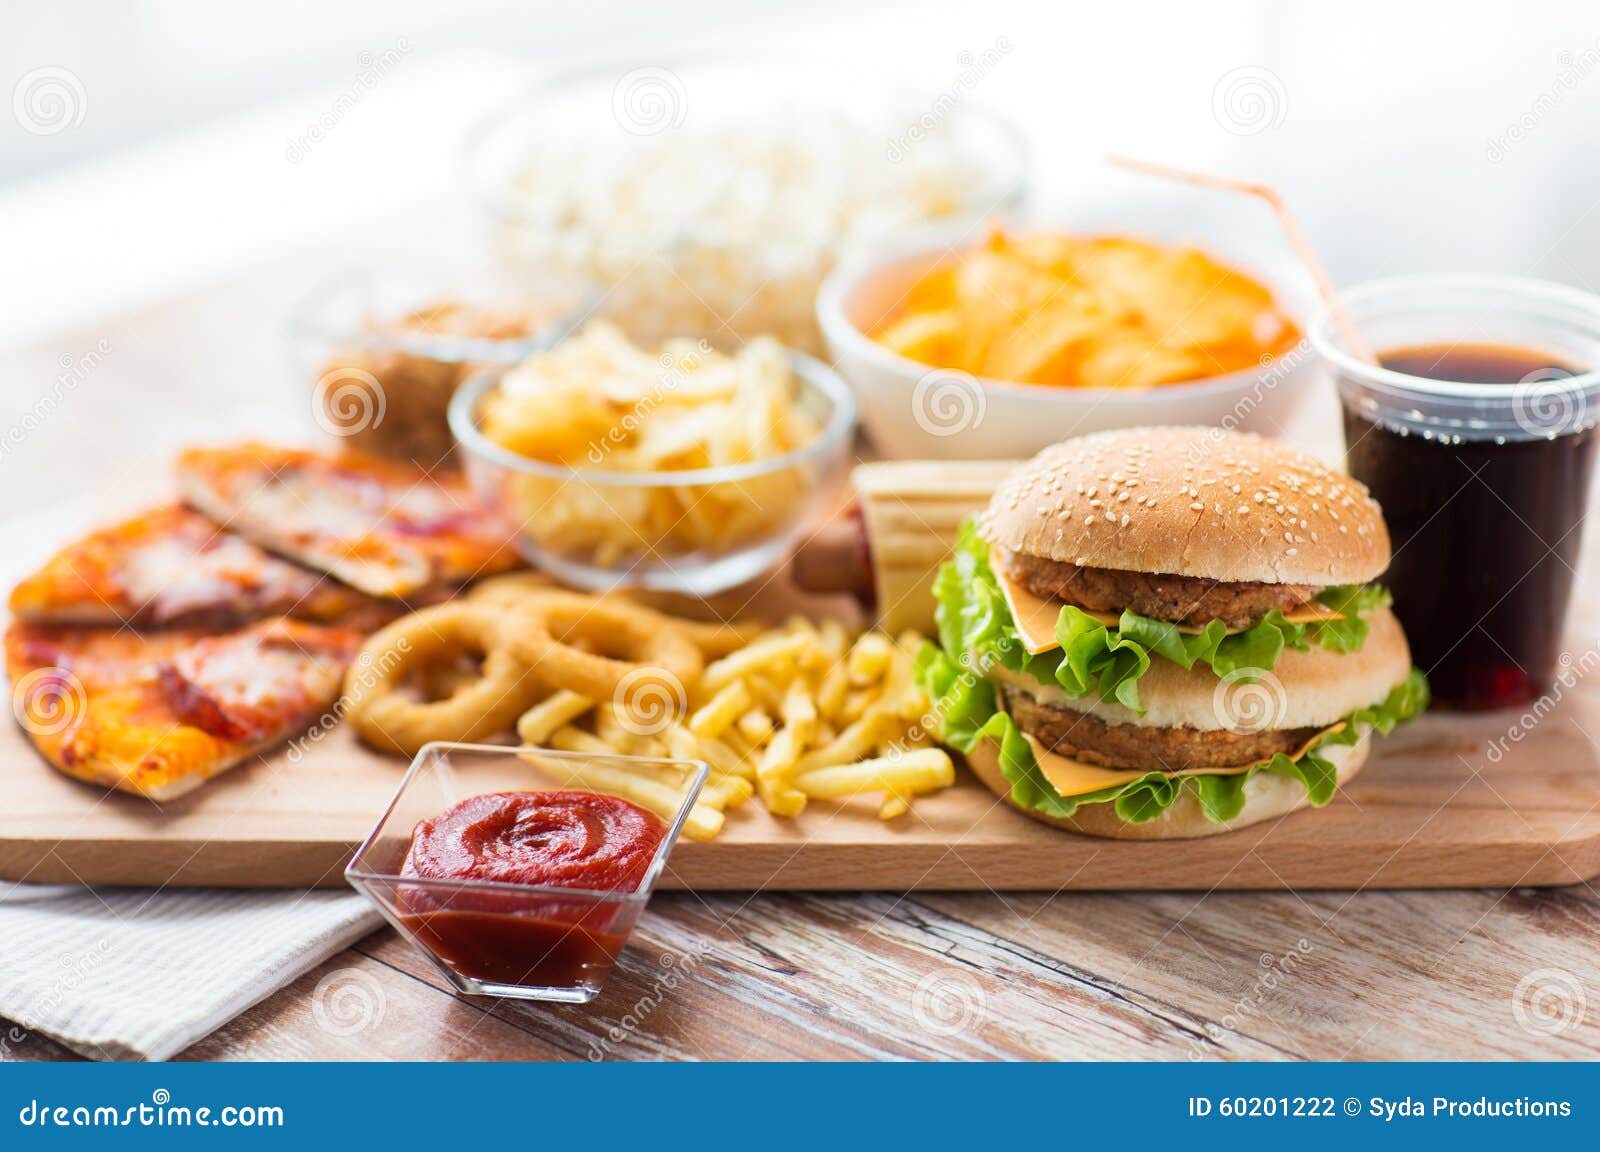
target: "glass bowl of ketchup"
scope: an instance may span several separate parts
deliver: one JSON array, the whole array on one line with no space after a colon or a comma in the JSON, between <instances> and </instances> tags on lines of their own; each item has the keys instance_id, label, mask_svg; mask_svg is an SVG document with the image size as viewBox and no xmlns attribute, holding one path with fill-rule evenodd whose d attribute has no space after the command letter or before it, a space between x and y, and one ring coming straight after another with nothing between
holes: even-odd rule
<instances>
[{"instance_id":1,"label":"glass bowl of ketchup","mask_svg":"<svg viewBox=\"0 0 1600 1152\"><path fill-rule=\"evenodd\" d=\"M1428 674L1433 702L1444 708L1483 709L1525 705L1549 692L1563 654L1563 635L1589 496L1600 412L1600 297L1555 284L1512 278L1410 276L1371 283L1340 293L1355 326L1378 360L1375 365L1352 354L1325 310L1307 333L1333 372L1342 404L1348 469L1381 504L1392 537L1393 559L1385 577L1417 664Z\"/></svg>"},{"instance_id":2,"label":"glass bowl of ketchup","mask_svg":"<svg viewBox=\"0 0 1600 1152\"><path fill-rule=\"evenodd\" d=\"M582 1004L598 995L651 894L709 770L703 762L435 742L420 750L387 811L346 868L346 878L463 993Z\"/></svg>"}]
</instances>

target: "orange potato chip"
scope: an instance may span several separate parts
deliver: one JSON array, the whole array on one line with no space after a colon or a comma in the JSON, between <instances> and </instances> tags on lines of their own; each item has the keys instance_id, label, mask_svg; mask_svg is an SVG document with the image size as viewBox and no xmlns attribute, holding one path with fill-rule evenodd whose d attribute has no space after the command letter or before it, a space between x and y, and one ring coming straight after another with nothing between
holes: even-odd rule
<instances>
[{"instance_id":1,"label":"orange potato chip","mask_svg":"<svg viewBox=\"0 0 1600 1152\"><path fill-rule=\"evenodd\" d=\"M1047 234L1012 237L996 231L984 245L929 272L910 289L901 308L871 335L884 346L931 367L964 371L986 378L1059 387L1144 388L1212 377L1259 366L1264 356L1278 356L1299 342L1300 332L1264 285L1194 249L1121 237L1083 237Z\"/></svg>"}]
</instances>

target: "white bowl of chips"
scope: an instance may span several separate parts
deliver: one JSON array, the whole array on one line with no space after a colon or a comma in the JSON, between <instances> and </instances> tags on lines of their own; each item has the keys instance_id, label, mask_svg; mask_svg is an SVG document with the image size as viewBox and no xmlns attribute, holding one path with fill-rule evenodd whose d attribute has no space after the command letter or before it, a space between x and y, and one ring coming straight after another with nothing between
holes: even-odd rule
<instances>
[{"instance_id":1,"label":"white bowl of chips","mask_svg":"<svg viewBox=\"0 0 1600 1152\"><path fill-rule=\"evenodd\" d=\"M1273 433L1283 430L1318 369L1302 333L1314 306L1314 289L1304 271L1271 235L1225 234L1223 240L1195 244L1193 212L1129 211L1123 206L1077 213L1065 228L1022 230L1013 244L1066 236L1082 243L1131 243L1189 259L1193 249L1271 300L1277 329L1244 359L1235 345L1225 371L1184 378L1185 350L1169 336L1190 314L1173 308L1171 285L1127 285L1111 302L1091 301L1092 320L1062 308L1055 294L997 276L990 266L962 279L962 262L989 251L986 237L925 235L918 243L843 266L824 282L817 301L817 317L833 362L856 393L863 423L877 448L892 458L1021 458L1070 436L1140 425L1195 424ZM1025 364L1031 372L1073 380L1072 384L1027 383L994 367ZM1132 314L1143 324L1151 355L1141 355L1117 316ZM920 296L940 305L911 326L896 328ZM891 346L889 335L926 356L916 359ZM1164 307L1181 322L1156 325ZM938 356L977 347L977 354Z\"/></svg>"}]
</instances>

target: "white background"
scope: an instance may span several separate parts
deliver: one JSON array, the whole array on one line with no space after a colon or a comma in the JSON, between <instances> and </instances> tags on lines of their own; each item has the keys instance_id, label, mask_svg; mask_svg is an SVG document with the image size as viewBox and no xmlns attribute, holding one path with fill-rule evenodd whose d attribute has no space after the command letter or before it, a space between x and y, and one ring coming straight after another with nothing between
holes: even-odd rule
<instances>
[{"instance_id":1,"label":"white background","mask_svg":"<svg viewBox=\"0 0 1600 1152\"><path fill-rule=\"evenodd\" d=\"M1014 116L1033 136L1045 195L1105 180L1093 159L1107 147L1271 179L1288 193L1341 282L1393 271L1466 270L1535 273L1581 285L1600 280L1600 15L1593 2L1291 3L927 3L819 0L783 5L734 0L677 0L671 3L424 3L419 0L289 1L253 5L185 0L3 2L0 18L0 81L7 95L32 69L65 67L82 83L82 119L51 135L33 135L0 108L0 251L6 254L3 336L87 310L143 282L372 224L449 185L449 171L416 171L407 158L450 169L455 153L442 142L505 84L505 65L549 66L615 56L648 63L707 46L896 61L935 78L1003 39L1012 48L971 97ZM358 75L362 53L380 54L404 41L405 59L318 150L329 152L294 167L284 157L298 105L306 123ZM1265 69L1273 116L1249 135L1213 114L1220 81L1238 68ZM66 301L44 269L12 257L46 246L79 282ZM409 118L411 139L382 135ZM352 155L367 179L343 180ZM395 189L407 176L425 188Z\"/></svg>"},{"instance_id":2,"label":"white background","mask_svg":"<svg viewBox=\"0 0 1600 1152\"><path fill-rule=\"evenodd\" d=\"M601 59L664 64L688 49L740 50L913 69L936 89L959 73L961 56L1007 46L1003 58L965 98L1011 115L1032 137L1038 209L1117 187L1097 158L1110 149L1272 181L1287 194L1339 283L1404 271L1476 271L1538 275L1596 289L1600 278L1600 11L1592 0L1338 3L980 3L700 0L647 4L284 0L256 5L180 0L0 2L0 148L0 348L41 348L58 335L76 340L133 309L273 264L291 291L357 256L395 261L473 245L459 162L462 130L540 71ZM69 114L39 133L38 112L19 106L25 79L43 69L70 73ZM386 52L399 59L298 162L288 150ZM49 382L17 370L0 379L0 395L20 410Z\"/></svg>"}]
</instances>

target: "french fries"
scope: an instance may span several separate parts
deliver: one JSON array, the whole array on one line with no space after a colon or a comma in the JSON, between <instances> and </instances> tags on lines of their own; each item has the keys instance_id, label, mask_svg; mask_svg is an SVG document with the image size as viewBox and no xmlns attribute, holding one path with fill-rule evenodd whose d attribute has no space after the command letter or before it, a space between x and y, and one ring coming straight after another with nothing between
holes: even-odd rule
<instances>
[{"instance_id":1,"label":"french fries","mask_svg":"<svg viewBox=\"0 0 1600 1152\"><path fill-rule=\"evenodd\" d=\"M564 727L593 708L595 702L574 692L561 690L537 704L522 715L517 724L518 737L527 745L544 745L554 732Z\"/></svg>"},{"instance_id":2,"label":"french fries","mask_svg":"<svg viewBox=\"0 0 1600 1152\"><path fill-rule=\"evenodd\" d=\"M919 634L870 632L852 638L837 620L816 624L798 619L721 653L690 690L685 713L651 733L633 732L609 702L596 702L571 692L558 692L526 713L517 726L525 742L598 755L624 754L705 761L711 772L683 829L693 839L708 839L723 829L726 814L757 795L773 815L798 817L810 800L840 800L862 795L879 795L878 815L887 821L908 813L917 797L952 785L954 764L926 735L928 700L913 678L913 660L922 640ZM574 781L621 795L667 816L677 809L673 789L646 765L631 773L612 762L575 771Z\"/></svg>"},{"instance_id":3,"label":"french fries","mask_svg":"<svg viewBox=\"0 0 1600 1152\"><path fill-rule=\"evenodd\" d=\"M600 321L511 368L482 401L483 434L506 450L535 461L645 476L772 460L811 444L824 429L805 403L787 350L768 337L754 340L728 356L699 341L673 340L658 349L637 348L616 326ZM678 485L573 484L557 477L523 473L509 477L502 497L516 513L524 534L548 551L604 568L623 568L634 558L729 553L764 538L791 516L807 485L798 465L734 480ZM705 630L712 648L734 649L741 638Z\"/></svg>"}]
</instances>

